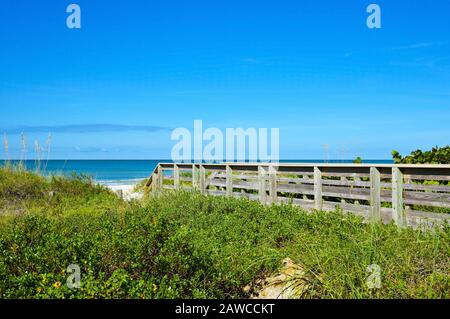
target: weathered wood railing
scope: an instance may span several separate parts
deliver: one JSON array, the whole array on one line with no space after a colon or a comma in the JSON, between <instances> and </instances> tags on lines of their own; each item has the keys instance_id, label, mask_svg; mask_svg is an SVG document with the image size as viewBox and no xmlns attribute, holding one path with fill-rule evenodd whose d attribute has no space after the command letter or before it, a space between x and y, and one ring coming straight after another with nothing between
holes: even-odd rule
<instances>
[{"instance_id":1,"label":"weathered wood railing","mask_svg":"<svg viewBox=\"0 0 450 319\"><path fill-rule=\"evenodd\" d=\"M210 195L239 196L261 201L266 204L288 202L306 209L333 210L337 208L363 216L370 220L387 222L394 221L398 226L415 225L423 222L450 221L450 165L409 165L367 164L302 164L288 163L284 164L242 163L207 164L160 163L146 184L154 192L159 192L164 189L194 189Z\"/></svg>"}]
</instances>

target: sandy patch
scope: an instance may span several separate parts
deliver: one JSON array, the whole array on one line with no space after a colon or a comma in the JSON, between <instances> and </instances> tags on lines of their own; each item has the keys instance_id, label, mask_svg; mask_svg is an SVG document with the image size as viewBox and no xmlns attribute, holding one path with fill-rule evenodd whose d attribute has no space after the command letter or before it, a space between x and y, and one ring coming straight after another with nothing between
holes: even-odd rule
<instances>
[{"instance_id":1,"label":"sandy patch","mask_svg":"<svg viewBox=\"0 0 450 319\"><path fill-rule=\"evenodd\" d=\"M122 198L125 200L140 199L141 199L143 195L142 193L138 193L133 191L136 185L134 184L130 184L132 185L107 185L107 187L117 194Z\"/></svg>"}]
</instances>

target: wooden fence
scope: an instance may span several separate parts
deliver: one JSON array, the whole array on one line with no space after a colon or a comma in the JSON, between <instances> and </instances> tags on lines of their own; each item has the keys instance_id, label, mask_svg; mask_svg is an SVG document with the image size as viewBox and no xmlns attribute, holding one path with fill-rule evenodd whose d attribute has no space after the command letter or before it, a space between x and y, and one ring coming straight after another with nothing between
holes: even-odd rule
<instances>
[{"instance_id":1,"label":"wooden fence","mask_svg":"<svg viewBox=\"0 0 450 319\"><path fill-rule=\"evenodd\" d=\"M302 164L290 163L286 164L240 163L208 164L160 163L146 184L155 194L165 189L193 189L209 195L247 197L267 204L288 202L306 209L327 210L341 209L345 211L360 215L373 221L393 222L401 226L450 221L450 165L408 165L366 164Z\"/></svg>"}]
</instances>

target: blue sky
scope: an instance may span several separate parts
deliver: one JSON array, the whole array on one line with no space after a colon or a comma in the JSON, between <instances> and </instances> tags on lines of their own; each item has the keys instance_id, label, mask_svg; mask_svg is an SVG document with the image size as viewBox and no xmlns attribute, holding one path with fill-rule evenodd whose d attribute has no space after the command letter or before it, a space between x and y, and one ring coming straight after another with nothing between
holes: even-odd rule
<instances>
[{"instance_id":1,"label":"blue sky","mask_svg":"<svg viewBox=\"0 0 450 319\"><path fill-rule=\"evenodd\" d=\"M51 158L63 159L80 158L169 158L174 142L170 140L171 129L178 127L192 128L194 119L202 119L205 127L273 127L280 128L280 157L304 159L345 158L388 159L393 148L405 153L418 148L448 145L450 137L450 0L410 1L395 0L295 1L230 0L204 1L137 1L70 0L49 1L2 0L0 8L0 132L8 134L11 156L19 156L21 130L25 132L29 144L28 158L32 157L34 139L44 145L48 132L52 133ZM66 7L71 3L79 4L82 11L82 28L74 31L66 27ZM366 7L371 3L379 4L382 11L382 30L368 29ZM2 147L0 157L7 157Z\"/></svg>"}]
</instances>

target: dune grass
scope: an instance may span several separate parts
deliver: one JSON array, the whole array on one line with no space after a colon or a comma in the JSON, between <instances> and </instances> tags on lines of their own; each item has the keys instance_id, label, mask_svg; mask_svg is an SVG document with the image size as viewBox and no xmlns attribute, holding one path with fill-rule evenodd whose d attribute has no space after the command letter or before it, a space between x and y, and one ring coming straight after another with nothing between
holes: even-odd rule
<instances>
[{"instance_id":1,"label":"dune grass","mask_svg":"<svg viewBox=\"0 0 450 319\"><path fill-rule=\"evenodd\" d=\"M276 272L284 258L289 257L305 269L311 284L303 298L450 298L450 227L437 228L428 232L410 229L399 229L393 225L365 224L360 218L340 212L320 212L308 213L291 205L264 206L259 203L243 199L205 196L189 192L167 192L158 197L149 197L140 202L124 202L106 189L83 177L61 178L46 178L27 172L0 168L0 298L248 298L251 292L243 288L259 279ZM81 267L81 289L70 289L65 285L67 276L66 269L72 263ZM379 265L381 272L381 289L370 289L367 285L367 267L373 264Z\"/></svg>"},{"instance_id":2,"label":"dune grass","mask_svg":"<svg viewBox=\"0 0 450 319\"><path fill-rule=\"evenodd\" d=\"M105 187L94 183L88 176L78 175L73 175L69 177L58 176L46 177L26 170L20 166L8 166L4 168L0 168L0 215L19 215L26 212L42 213L49 215L64 215L71 213L94 212L126 206L124 202L120 200L111 192Z\"/></svg>"}]
</instances>

